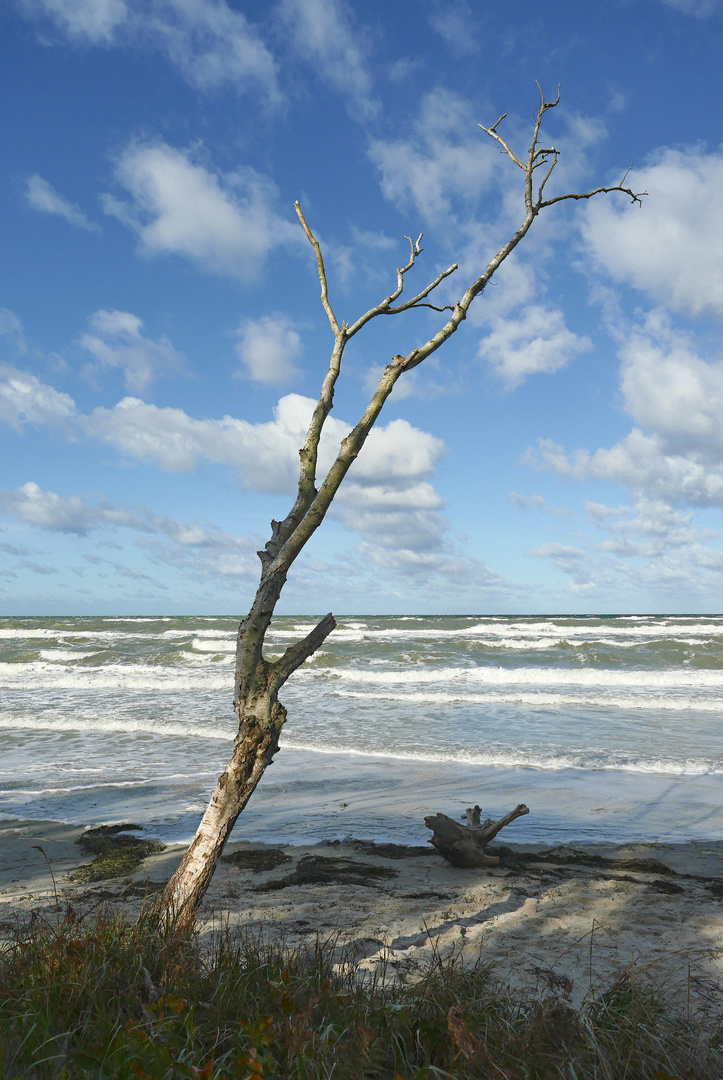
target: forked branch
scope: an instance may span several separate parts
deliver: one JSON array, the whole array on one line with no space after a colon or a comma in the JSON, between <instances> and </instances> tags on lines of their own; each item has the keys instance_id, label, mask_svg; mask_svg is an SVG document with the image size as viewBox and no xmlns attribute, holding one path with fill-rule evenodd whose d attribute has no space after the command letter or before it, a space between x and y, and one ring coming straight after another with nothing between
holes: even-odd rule
<instances>
[{"instance_id":1,"label":"forked branch","mask_svg":"<svg viewBox=\"0 0 723 1080\"><path fill-rule=\"evenodd\" d=\"M556 99L546 102L541 85L537 82L540 101L533 128L533 135L526 162L516 155L509 144L497 131L498 126L507 117L506 112L490 127L477 125L499 144L512 161L525 172L525 203L528 216L533 218L544 208L566 200L586 200L600 194L605 194L619 191L628 195L633 202L639 204L647 192L636 193L624 184L631 169L628 169L620 182L615 185L599 187L584 193L564 193L546 201L542 196L559 159L559 151L554 147L539 147L538 143L542 121L546 112L556 107L560 101L561 91L558 83ZM536 198L533 197L533 174L537 168L548 166L545 176L539 186Z\"/></svg>"},{"instance_id":2,"label":"forked branch","mask_svg":"<svg viewBox=\"0 0 723 1080\"><path fill-rule=\"evenodd\" d=\"M372 427L399 377L420 364L445 343L465 319L472 301L482 292L501 264L521 241L542 209L566 200L588 200L600 194L622 192L639 205L644 194L634 192L626 183L629 170L618 184L601 186L586 192L569 192L545 200L544 191L560 156L554 146L538 146L544 115L560 103L560 86L554 100L547 101L539 83L540 102L533 127L532 141L525 161L516 154L497 129L505 117L505 113L489 128L479 125L525 173L525 216L518 229L492 258L481 275L470 283L457 303L437 306L427 300L431 293L458 268L456 263L441 273L411 300L396 304L404 289L406 274L413 268L421 252L422 233L415 239L408 237L410 252L407 265L397 268L397 285L394 291L351 323L339 325L330 304L321 248L305 220L297 201L296 210L305 232L316 254L322 302L336 337L328 372L301 452L301 465L298 496L292 512L280 526L267 549L266 570L283 575L321 523L343 479L361 450ZM346 343L378 315L396 315L420 307L450 313L446 322L425 343L414 348L405 356L399 354L387 365L369 404L356 426L342 442L336 458L320 487L316 489L316 473L319 443L325 421L332 407L334 389ZM534 196L533 191L534 170L546 166L546 173Z\"/></svg>"}]
</instances>

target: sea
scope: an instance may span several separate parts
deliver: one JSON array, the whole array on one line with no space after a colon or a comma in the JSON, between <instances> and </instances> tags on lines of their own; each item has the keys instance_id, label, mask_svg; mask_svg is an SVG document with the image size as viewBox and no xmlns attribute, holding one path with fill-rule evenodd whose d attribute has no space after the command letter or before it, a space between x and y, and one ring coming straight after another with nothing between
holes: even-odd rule
<instances>
[{"instance_id":1,"label":"sea","mask_svg":"<svg viewBox=\"0 0 723 1080\"><path fill-rule=\"evenodd\" d=\"M233 831L236 840L300 844L353 837L416 844L429 838L423 817L439 811L455 816L476 803L493 818L524 802L531 810L502 834L510 841L542 844L703 839L723 839L723 615L565 616L337 616L338 626L319 652L290 679L279 696L289 711L279 752ZM0 618L0 819L54 819L84 825L132 820L163 841L190 840L218 776L231 754L235 732L232 697L236 619L210 616ZM313 628L312 617L277 617L267 636L267 656L274 657Z\"/></svg>"}]
</instances>

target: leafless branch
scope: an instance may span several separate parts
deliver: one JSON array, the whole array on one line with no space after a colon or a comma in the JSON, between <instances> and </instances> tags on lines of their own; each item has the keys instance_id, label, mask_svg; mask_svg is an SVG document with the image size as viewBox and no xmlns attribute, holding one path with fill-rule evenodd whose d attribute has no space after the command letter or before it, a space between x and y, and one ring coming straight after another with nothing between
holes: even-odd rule
<instances>
[{"instance_id":1,"label":"leafless branch","mask_svg":"<svg viewBox=\"0 0 723 1080\"><path fill-rule=\"evenodd\" d=\"M538 204L541 203L544 190L547 183L550 178L555 167L558 161L558 155L555 150L553 159L544 178L539 186L537 200ZM543 159L534 166L545 164L547 159Z\"/></svg>"},{"instance_id":2,"label":"leafless branch","mask_svg":"<svg viewBox=\"0 0 723 1080\"><path fill-rule=\"evenodd\" d=\"M558 82L556 99L551 102L545 102L543 90L539 81L535 80L540 95L541 103L540 108L543 114L549 109L556 107L559 103L561 95L561 84Z\"/></svg>"},{"instance_id":3,"label":"leafless branch","mask_svg":"<svg viewBox=\"0 0 723 1080\"><path fill-rule=\"evenodd\" d=\"M440 273L435 280L416 296L405 303L395 308L388 308L382 313L387 314L397 314L416 306L433 306L419 303L426 298L442 281L453 273L458 269L458 264L455 263L446 270ZM439 308L435 310L446 310L446 308Z\"/></svg>"},{"instance_id":4,"label":"leafless branch","mask_svg":"<svg viewBox=\"0 0 723 1080\"><path fill-rule=\"evenodd\" d=\"M374 306L357 319L348 329L348 338L354 336L365 325L371 320L379 315L389 313L390 305L399 298L403 291L405 275L414 267L417 257L422 253L421 242L424 233L420 233L416 241L413 241L411 237L405 236L410 245L410 255L409 260L405 266L397 268L397 288L390 294L384 298L380 304ZM399 310L405 310L404 304Z\"/></svg>"},{"instance_id":5,"label":"leafless branch","mask_svg":"<svg viewBox=\"0 0 723 1080\"><path fill-rule=\"evenodd\" d=\"M496 131L497 126L507 115L505 112L500 118L492 127L488 128L481 124L477 125L499 143L503 148L502 153L506 153L521 169L525 170L525 166L519 158L514 154L509 145Z\"/></svg>"},{"instance_id":6,"label":"leafless branch","mask_svg":"<svg viewBox=\"0 0 723 1080\"><path fill-rule=\"evenodd\" d=\"M311 632L298 642L287 648L282 656L270 666L272 670L272 678L278 689L307 658L313 655L336 627L336 622L332 614L328 612L320 621Z\"/></svg>"},{"instance_id":7,"label":"leafless branch","mask_svg":"<svg viewBox=\"0 0 723 1080\"><path fill-rule=\"evenodd\" d=\"M624 184L632 166L626 172L619 184L611 186L602 186L584 193L566 193L547 200L543 199L544 191L559 160L559 153L555 147L539 147L538 142L541 125L545 113L559 104L561 93L560 84L558 84L556 98L551 101L546 101L541 84L537 81L540 101L533 129L532 139L526 165L514 154L507 142L495 131L507 114L502 115L492 127L488 128L481 124L477 125L500 144L509 156L526 174L525 191L525 202L527 213L527 220L521 231L523 236L536 215L544 208L566 200L586 200L598 195L619 191L629 196L634 203L641 204L642 197L648 194L647 192L636 193ZM548 165L546 173L537 190L537 197L533 198L533 175L535 170Z\"/></svg>"},{"instance_id":8,"label":"leafless branch","mask_svg":"<svg viewBox=\"0 0 723 1080\"><path fill-rule=\"evenodd\" d=\"M428 308L438 312L443 312L448 310L453 311L455 306L451 304L442 306L437 306L430 303L415 303L407 305L404 309L398 309L401 310L412 310L422 308ZM397 312L393 312L395 315Z\"/></svg>"},{"instance_id":9,"label":"leafless branch","mask_svg":"<svg viewBox=\"0 0 723 1080\"><path fill-rule=\"evenodd\" d=\"M648 195L647 191L636 193L630 188L623 186L622 182L616 185L600 187L584 193L567 193L538 203L536 208L541 209L566 200L586 200L600 194L616 192L621 192L629 196L632 202L642 206L642 198Z\"/></svg>"},{"instance_id":10,"label":"leafless branch","mask_svg":"<svg viewBox=\"0 0 723 1080\"><path fill-rule=\"evenodd\" d=\"M334 334L338 334L340 329L335 315L328 298L328 291L326 273L320 244L311 231L305 219L298 200L293 203L298 217L306 235L315 252L321 289L321 301L330 323L331 328Z\"/></svg>"}]
</instances>

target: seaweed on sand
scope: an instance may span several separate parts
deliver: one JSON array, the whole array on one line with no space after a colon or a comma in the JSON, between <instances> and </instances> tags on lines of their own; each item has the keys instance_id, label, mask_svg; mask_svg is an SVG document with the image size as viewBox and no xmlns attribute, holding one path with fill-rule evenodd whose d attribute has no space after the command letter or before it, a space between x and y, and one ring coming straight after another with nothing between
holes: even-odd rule
<instances>
[{"instance_id":1,"label":"seaweed on sand","mask_svg":"<svg viewBox=\"0 0 723 1080\"><path fill-rule=\"evenodd\" d=\"M120 877L133 873L147 856L165 850L165 844L128 835L129 830L140 830L144 827L129 822L116 825L106 825L88 829L77 838L76 842L84 854L95 856L91 862L81 867L70 875L72 880L85 884Z\"/></svg>"},{"instance_id":2,"label":"seaweed on sand","mask_svg":"<svg viewBox=\"0 0 723 1080\"><path fill-rule=\"evenodd\" d=\"M240 849L222 857L223 862L231 863L239 869L250 870L254 873L260 873L275 869L279 866L292 861L292 857L279 848L253 848L249 849Z\"/></svg>"},{"instance_id":3,"label":"seaweed on sand","mask_svg":"<svg viewBox=\"0 0 723 1080\"><path fill-rule=\"evenodd\" d=\"M279 890L296 885L319 884L347 884L374 887L380 879L388 879L397 876L398 871L392 868L373 865L344 858L332 858L324 856L304 856L299 862L294 870L286 877L269 881L257 887L257 891L270 891Z\"/></svg>"}]
</instances>

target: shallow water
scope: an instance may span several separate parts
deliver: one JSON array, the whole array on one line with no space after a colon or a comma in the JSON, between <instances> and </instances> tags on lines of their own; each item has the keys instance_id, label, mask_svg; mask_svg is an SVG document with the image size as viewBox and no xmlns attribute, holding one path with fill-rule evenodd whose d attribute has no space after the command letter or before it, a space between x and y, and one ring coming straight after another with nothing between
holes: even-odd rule
<instances>
[{"instance_id":1,"label":"shallow water","mask_svg":"<svg viewBox=\"0 0 723 1080\"><path fill-rule=\"evenodd\" d=\"M723 707L723 616L528 617L344 617L321 651L291 679L281 694L289 712L280 754L236 828L236 838L309 840L357 835L412 841L426 838L422 815L438 810L454 812L475 801L492 814L525 800L533 812L513 825L518 840L723 838L723 747L720 736ZM192 833L215 779L228 758L235 728L231 700L236 622L223 617L0 619L0 815L85 822L136 818L166 838L183 839ZM277 654L312 627L313 619L275 619L268 641L270 654Z\"/></svg>"}]
</instances>

